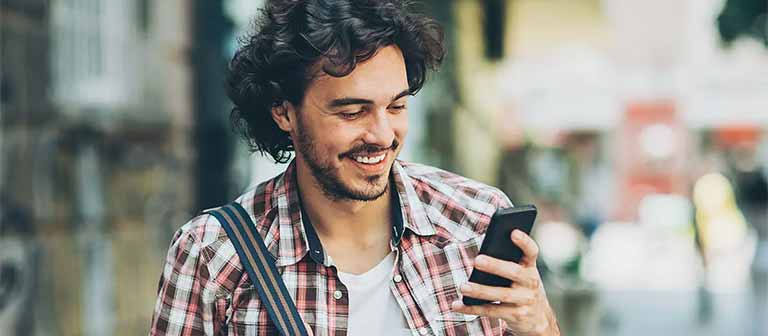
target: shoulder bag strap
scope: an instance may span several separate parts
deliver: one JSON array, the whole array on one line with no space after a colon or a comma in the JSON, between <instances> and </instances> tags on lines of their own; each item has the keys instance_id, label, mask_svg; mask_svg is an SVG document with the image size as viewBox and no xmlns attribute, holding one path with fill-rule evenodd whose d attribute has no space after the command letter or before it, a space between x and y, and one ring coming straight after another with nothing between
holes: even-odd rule
<instances>
[{"instance_id":1,"label":"shoulder bag strap","mask_svg":"<svg viewBox=\"0 0 768 336\"><path fill-rule=\"evenodd\" d=\"M256 227L243 207L237 201L206 212L216 217L223 227L234 246L243 266L257 291L263 305L267 310L270 318L282 336L307 336L308 333L297 310L277 269L274 258L268 251Z\"/></svg>"}]
</instances>

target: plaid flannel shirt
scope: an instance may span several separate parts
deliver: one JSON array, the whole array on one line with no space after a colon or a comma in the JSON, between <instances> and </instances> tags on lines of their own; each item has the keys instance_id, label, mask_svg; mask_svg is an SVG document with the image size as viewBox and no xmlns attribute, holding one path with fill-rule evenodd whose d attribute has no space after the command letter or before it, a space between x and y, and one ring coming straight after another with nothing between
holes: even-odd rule
<instances>
[{"instance_id":1,"label":"plaid flannel shirt","mask_svg":"<svg viewBox=\"0 0 768 336\"><path fill-rule=\"evenodd\" d=\"M390 246L395 253L395 266L389 286L414 335L510 335L502 320L454 313L450 309L450 303L460 297L458 287L469 279L472 259L476 256L490 220L497 208L512 206L507 197L497 189L433 167L396 161L391 172L394 184L393 231ZM174 236L159 284L158 294L149 335L274 335L276 331L223 228L212 215L202 214L184 225ZM347 334L349 293L339 279L337 270L329 256L325 254L315 230L303 217L295 177L295 162L282 174L261 184L237 199L249 213L270 252L276 259L276 264L302 318L317 336Z\"/></svg>"}]
</instances>

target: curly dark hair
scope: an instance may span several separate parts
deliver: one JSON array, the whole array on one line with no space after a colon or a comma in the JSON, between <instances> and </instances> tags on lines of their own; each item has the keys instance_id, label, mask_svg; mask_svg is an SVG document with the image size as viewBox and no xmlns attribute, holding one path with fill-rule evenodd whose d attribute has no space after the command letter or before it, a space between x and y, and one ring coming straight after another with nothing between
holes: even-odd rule
<instances>
[{"instance_id":1,"label":"curly dark hair","mask_svg":"<svg viewBox=\"0 0 768 336\"><path fill-rule=\"evenodd\" d=\"M335 77L343 77L352 72L357 64L371 58L379 49L391 45L398 46L404 57L410 94L418 92L424 84L427 70L437 70L445 54L442 29L436 21L411 11L412 3L400 0L273 0L255 17L255 32L244 37L228 68L226 87L228 95L234 104L231 113L231 119L236 129L248 143L251 150L269 154L276 162L283 163L288 161L294 148L289 134L278 127L271 116L271 108L287 101L299 107L309 82L315 77L317 70L312 66L323 60L322 72Z\"/></svg>"}]
</instances>

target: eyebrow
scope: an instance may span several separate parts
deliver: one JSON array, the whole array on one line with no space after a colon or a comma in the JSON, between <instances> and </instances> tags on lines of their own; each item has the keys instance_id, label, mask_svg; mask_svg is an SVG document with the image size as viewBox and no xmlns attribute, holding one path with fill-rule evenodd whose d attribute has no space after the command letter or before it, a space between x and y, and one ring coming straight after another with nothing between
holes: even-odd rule
<instances>
[{"instance_id":1,"label":"eyebrow","mask_svg":"<svg viewBox=\"0 0 768 336\"><path fill-rule=\"evenodd\" d=\"M330 107L340 107L348 105L365 105L374 103L372 100L360 98L346 97L332 100L328 105ZM410 89L406 89L394 96L391 102L393 102L401 98L410 94Z\"/></svg>"}]
</instances>

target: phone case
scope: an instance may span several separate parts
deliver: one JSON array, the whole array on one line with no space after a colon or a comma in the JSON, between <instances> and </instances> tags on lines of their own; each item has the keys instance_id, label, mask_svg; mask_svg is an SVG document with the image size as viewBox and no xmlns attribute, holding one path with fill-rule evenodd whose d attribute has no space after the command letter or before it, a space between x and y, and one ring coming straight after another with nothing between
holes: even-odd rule
<instances>
[{"instance_id":1,"label":"phone case","mask_svg":"<svg viewBox=\"0 0 768 336\"><path fill-rule=\"evenodd\" d=\"M536 207L532 205L525 205L516 207L501 209L495 213L487 230L486 235L481 247L479 254L484 254L496 258L515 262L519 262L522 257L522 252L520 248L511 241L511 234L516 228L528 234L531 232L537 213ZM507 287L511 286L511 280L481 271L473 269L469 281L480 284L492 286ZM490 303L490 301L463 296L462 300L465 305L477 305Z\"/></svg>"}]
</instances>

